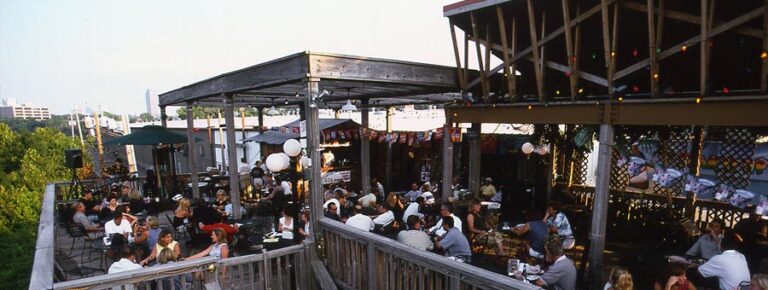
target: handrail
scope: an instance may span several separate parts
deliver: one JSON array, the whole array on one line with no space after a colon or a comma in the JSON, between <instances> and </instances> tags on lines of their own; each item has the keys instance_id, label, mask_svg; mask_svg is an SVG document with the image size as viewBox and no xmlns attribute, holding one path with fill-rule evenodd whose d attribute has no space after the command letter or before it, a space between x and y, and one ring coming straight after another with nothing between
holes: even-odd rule
<instances>
[{"instance_id":1,"label":"handrail","mask_svg":"<svg viewBox=\"0 0 768 290\"><path fill-rule=\"evenodd\" d=\"M266 251L264 254L252 254L244 256L228 258L217 262L217 265L224 266L231 266L263 261L266 259L271 259L277 257L304 252L306 248L312 245L311 241L304 244L296 245L291 246L270 251Z\"/></svg>"},{"instance_id":2,"label":"handrail","mask_svg":"<svg viewBox=\"0 0 768 290\"><path fill-rule=\"evenodd\" d=\"M466 264L453 261L434 253L419 250L379 235L349 227L339 222L325 218L320 218L319 223L321 229L354 241L372 246L378 250L408 262L459 280L463 282L488 289L540 289L539 287L515 279ZM371 250L353 254L365 256ZM367 257L372 260L376 257ZM372 272L376 269L367 269Z\"/></svg>"},{"instance_id":3,"label":"handrail","mask_svg":"<svg viewBox=\"0 0 768 290\"><path fill-rule=\"evenodd\" d=\"M214 257L206 257L198 259L178 262L155 266L129 271L74 280L54 284L53 289L64 289L93 288L104 289L124 285L165 278L198 271L205 268L209 265L217 262L218 259Z\"/></svg>"},{"instance_id":4,"label":"handrail","mask_svg":"<svg viewBox=\"0 0 768 290\"><path fill-rule=\"evenodd\" d=\"M34 262L31 275L29 287L30 290L49 289L53 289L54 265L55 235L54 236L55 226L55 184L47 184L42 201L40 219L35 250Z\"/></svg>"}]
</instances>

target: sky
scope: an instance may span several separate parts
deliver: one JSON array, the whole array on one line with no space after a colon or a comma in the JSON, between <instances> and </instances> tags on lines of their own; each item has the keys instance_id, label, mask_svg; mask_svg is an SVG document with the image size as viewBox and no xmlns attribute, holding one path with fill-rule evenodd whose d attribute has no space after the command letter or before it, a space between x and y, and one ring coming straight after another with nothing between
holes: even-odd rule
<instances>
[{"instance_id":1,"label":"sky","mask_svg":"<svg viewBox=\"0 0 768 290\"><path fill-rule=\"evenodd\" d=\"M0 98L14 98L18 102L50 107L54 114L67 114L77 106L101 107L114 113L138 114L145 111L144 93L147 89L161 93L226 72L306 50L396 59L455 66L448 22L442 14L442 7L459 0L399 0L377 1L360 0L246 1L148 1L79 0L57 1L27 0L0 0Z\"/></svg>"}]
</instances>

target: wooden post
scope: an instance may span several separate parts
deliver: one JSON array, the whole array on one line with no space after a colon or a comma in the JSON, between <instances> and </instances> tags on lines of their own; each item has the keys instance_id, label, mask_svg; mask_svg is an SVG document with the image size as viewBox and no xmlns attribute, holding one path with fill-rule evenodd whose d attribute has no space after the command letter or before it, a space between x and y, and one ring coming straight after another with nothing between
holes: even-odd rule
<instances>
[{"instance_id":1,"label":"wooden post","mask_svg":"<svg viewBox=\"0 0 768 290\"><path fill-rule=\"evenodd\" d=\"M486 72L484 68L484 62L482 57L481 46L481 42L478 31L477 23L474 14L474 12L470 12L471 25L472 29L472 37L475 42L478 62L478 66L480 75L482 92L483 92L483 100L486 101L489 94L488 84L486 81Z\"/></svg>"},{"instance_id":2,"label":"wooden post","mask_svg":"<svg viewBox=\"0 0 768 290\"><path fill-rule=\"evenodd\" d=\"M543 82L543 78L541 66L541 60L538 47L538 40L534 8L531 0L527 0L529 24L530 31L531 45L531 51L533 56L534 64L534 70L536 82L537 92L539 98L542 102L546 101L544 94Z\"/></svg>"},{"instance_id":3,"label":"wooden post","mask_svg":"<svg viewBox=\"0 0 768 290\"><path fill-rule=\"evenodd\" d=\"M208 135L209 145L210 156L213 168L217 166L216 165L215 142L212 132L211 119L211 114L212 113L208 112L206 114Z\"/></svg>"},{"instance_id":4,"label":"wooden post","mask_svg":"<svg viewBox=\"0 0 768 290\"><path fill-rule=\"evenodd\" d=\"M369 242L366 247L367 249L367 253L368 283L368 288L366 289L373 290L377 290L377 261L375 244Z\"/></svg>"},{"instance_id":5,"label":"wooden post","mask_svg":"<svg viewBox=\"0 0 768 290\"><path fill-rule=\"evenodd\" d=\"M456 64L460 87L461 87L462 91L465 90L467 81L464 75L460 58L460 54L458 46L458 43L456 39L455 26L452 20L449 19L449 24L450 28L451 36L454 52L454 56Z\"/></svg>"},{"instance_id":6,"label":"wooden post","mask_svg":"<svg viewBox=\"0 0 768 290\"><path fill-rule=\"evenodd\" d=\"M311 78L306 79L307 90L305 104L305 115L307 126L307 151L312 165L309 170L311 171L310 190L311 221L316 241L319 241L320 228L318 221L324 217L323 208L323 198L321 174L322 163L320 153L320 133L318 115L318 105L314 103L314 99L319 93L319 79Z\"/></svg>"},{"instance_id":7,"label":"wooden post","mask_svg":"<svg viewBox=\"0 0 768 290\"><path fill-rule=\"evenodd\" d=\"M241 219L240 187L239 184L239 174L237 166L237 159L234 119L234 95L228 93L225 97L225 107L224 107L226 123L226 140L229 163L229 167L228 171L230 187L230 196L232 204L232 210L234 215L234 219L237 220Z\"/></svg>"},{"instance_id":8,"label":"wooden post","mask_svg":"<svg viewBox=\"0 0 768 290\"><path fill-rule=\"evenodd\" d=\"M569 0L563 0L562 3L563 7L563 11L565 34L566 46L569 69L569 89L571 96L571 100L576 100L577 92L578 80L579 76L576 67L576 61L574 43L574 39L570 25L571 21Z\"/></svg>"},{"instance_id":9,"label":"wooden post","mask_svg":"<svg viewBox=\"0 0 768 290\"><path fill-rule=\"evenodd\" d=\"M477 198L481 197L479 192L481 176L481 158L480 143L481 123L472 123L472 127L466 136L469 144L469 170L468 183L470 192ZM448 181L452 183L452 180Z\"/></svg>"},{"instance_id":10,"label":"wooden post","mask_svg":"<svg viewBox=\"0 0 768 290\"><path fill-rule=\"evenodd\" d=\"M702 97L708 94L708 55L709 51L708 42L708 24L711 20L709 17L709 0L701 0L701 19L700 32L701 36L700 43L700 93Z\"/></svg>"},{"instance_id":11,"label":"wooden post","mask_svg":"<svg viewBox=\"0 0 768 290\"><path fill-rule=\"evenodd\" d=\"M99 116L102 110L98 110L93 112L93 116L95 124L95 130L97 145L97 151L99 168L99 172L104 172L105 169L104 164L103 151L103 147L101 135L101 128Z\"/></svg>"},{"instance_id":12,"label":"wooden post","mask_svg":"<svg viewBox=\"0 0 768 290\"><path fill-rule=\"evenodd\" d=\"M165 128L167 128L167 121L168 117L166 113L166 107L164 106L160 106L161 118L161 126Z\"/></svg>"},{"instance_id":13,"label":"wooden post","mask_svg":"<svg viewBox=\"0 0 768 290\"><path fill-rule=\"evenodd\" d=\"M385 190L387 189L391 190L392 172L392 142L386 142L385 165ZM392 122L392 117L394 113L394 107L387 107L386 112L386 132L391 134L393 125ZM370 183L370 180L366 181ZM367 194L366 192L362 194ZM383 192L379 194L384 194Z\"/></svg>"},{"instance_id":14,"label":"wooden post","mask_svg":"<svg viewBox=\"0 0 768 290\"><path fill-rule=\"evenodd\" d=\"M695 176L699 176L701 163L701 152L704 142L704 128L700 126L694 126L693 128L691 144L691 150L689 153L689 173ZM694 207L696 199L695 195L690 192L686 192L685 217L693 220L695 212L695 207Z\"/></svg>"},{"instance_id":15,"label":"wooden post","mask_svg":"<svg viewBox=\"0 0 768 290\"><path fill-rule=\"evenodd\" d=\"M446 122L443 127L442 170L442 187L441 194L443 202L447 202L449 197L452 195L453 166L453 145L450 134L451 126L451 121L450 110L446 109L445 111L446 117Z\"/></svg>"},{"instance_id":16,"label":"wooden post","mask_svg":"<svg viewBox=\"0 0 768 290\"><path fill-rule=\"evenodd\" d=\"M764 54L768 53L768 0L765 0L765 4L764 8L765 10L763 18L763 29L762 33L763 39L763 51L761 52L761 58L762 62L761 69L761 92L764 93L768 90L768 57L762 57Z\"/></svg>"},{"instance_id":17,"label":"wooden post","mask_svg":"<svg viewBox=\"0 0 768 290\"><path fill-rule=\"evenodd\" d=\"M509 51L506 27L506 23L503 12L503 9L497 5L496 9L499 26L499 34L503 52L504 75L506 80L507 90L511 103L518 98L516 97L515 76L514 68L509 69L511 65L509 57L510 53L514 53L514 44L513 45L512 51ZM515 33L515 17L512 20L512 33L513 43L514 43Z\"/></svg>"},{"instance_id":18,"label":"wooden post","mask_svg":"<svg viewBox=\"0 0 768 290\"><path fill-rule=\"evenodd\" d=\"M221 170L222 172L226 171L227 166L225 165L227 164L225 156L225 148L229 147L226 145L224 133L222 126L222 117L220 109L217 113L218 114L218 118L219 140L221 144L221 165L222 163Z\"/></svg>"},{"instance_id":19,"label":"wooden post","mask_svg":"<svg viewBox=\"0 0 768 290\"><path fill-rule=\"evenodd\" d=\"M191 178L193 197L196 198L200 198L200 192L198 184L197 155L196 141L194 135L194 123L193 106L192 102L187 102L186 106L187 124L187 134L188 142L187 159L189 171L191 175L190 180Z\"/></svg>"},{"instance_id":20,"label":"wooden post","mask_svg":"<svg viewBox=\"0 0 768 290\"><path fill-rule=\"evenodd\" d=\"M614 135L614 129L612 125L608 124L600 125L598 156L598 170L596 176L595 192L592 216L590 239L589 262L589 271L592 277L592 285L591 289L602 289L603 259L603 250L605 246L605 236L607 220L607 211L608 205L611 168L611 163Z\"/></svg>"},{"instance_id":21,"label":"wooden post","mask_svg":"<svg viewBox=\"0 0 768 290\"><path fill-rule=\"evenodd\" d=\"M369 139L365 136L361 136L360 140L361 168L361 177L362 181L361 192L366 193L370 192L370 179L371 181L370 172L371 165L370 158L370 144ZM369 130L369 110L368 106L369 102L368 98L362 98L361 101L361 125L365 130Z\"/></svg>"},{"instance_id":22,"label":"wooden post","mask_svg":"<svg viewBox=\"0 0 768 290\"><path fill-rule=\"evenodd\" d=\"M658 73L657 46L656 41L657 39L656 34L654 14L654 0L647 0L647 4L648 10L647 14L648 28L649 50L650 66L650 70L649 74L651 87L651 96L655 98L659 97L658 80Z\"/></svg>"},{"instance_id":23,"label":"wooden post","mask_svg":"<svg viewBox=\"0 0 768 290\"><path fill-rule=\"evenodd\" d=\"M247 165L249 164L248 159L246 141L245 143L246 137L246 126L245 107L240 107L239 110L241 118L241 132L242 136L241 140L243 148L243 162Z\"/></svg>"},{"instance_id":24,"label":"wooden post","mask_svg":"<svg viewBox=\"0 0 768 290\"><path fill-rule=\"evenodd\" d=\"M264 132L265 125L264 122L264 116L263 107L257 107L258 113L258 122L259 126L258 128L259 134L265 133ZM259 143L259 160L262 160L264 157L264 145L261 143ZM303 117L302 111L303 105L300 105L300 118L304 118Z\"/></svg>"}]
</instances>

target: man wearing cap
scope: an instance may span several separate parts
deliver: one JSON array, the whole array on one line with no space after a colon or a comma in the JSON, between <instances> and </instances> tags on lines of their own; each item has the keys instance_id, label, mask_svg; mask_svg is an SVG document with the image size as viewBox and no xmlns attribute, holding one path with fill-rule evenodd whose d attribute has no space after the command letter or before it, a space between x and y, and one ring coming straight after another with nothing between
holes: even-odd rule
<instances>
[{"instance_id":1,"label":"man wearing cap","mask_svg":"<svg viewBox=\"0 0 768 290\"><path fill-rule=\"evenodd\" d=\"M492 183L492 179L490 177L486 177L483 182L483 184L480 188L480 190L481 198L487 200L493 197L496 193L497 192L495 187L494 187Z\"/></svg>"}]
</instances>

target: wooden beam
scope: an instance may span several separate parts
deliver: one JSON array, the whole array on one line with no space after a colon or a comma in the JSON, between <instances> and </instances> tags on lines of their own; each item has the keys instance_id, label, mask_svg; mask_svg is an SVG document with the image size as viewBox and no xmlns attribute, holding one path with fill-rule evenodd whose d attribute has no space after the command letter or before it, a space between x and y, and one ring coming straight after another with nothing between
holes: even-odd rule
<instances>
[{"instance_id":1,"label":"wooden beam","mask_svg":"<svg viewBox=\"0 0 768 290\"><path fill-rule=\"evenodd\" d=\"M686 13L673 10L665 9L662 10L663 5L660 4L656 13L665 18L685 22L696 25L701 25L701 17L696 15ZM748 27L736 27L733 31L742 35L757 38L764 38L763 32L759 29ZM622 1L618 3L624 8L641 12L647 12L647 7L640 3L633 1ZM714 24L721 25L725 23L718 21L713 23Z\"/></svg>"},{"instance_id":2,"label":"wooden beam","mask_svg":"<svg viewBox=\"0 0 768 290\"><path fill-rule=\"evenodd\" d=\"M761 92L765 93L768 89L768 0L765 0L764 13L763 20L763 50L761 53L761 58L762 62L761 69Z\"/></svg>"},{"instance_id":3,"label":"wooden beam","mask_svg":"<svg viewBox=\"0 0 768 290\"><path fill-rule=\"evenodd\" d=\"M589 10L573 19L570 24L570 28L576 26L588 18L599 12L602 5L598 4ZM564 27L560 27L539 41L537 47L545 44L564 33ZM532 52L532 47L528 47L513 55L511 55L510 62L514 64L517 61L524 58ZM503 63L485 73L489 76L499 72L503 67ZM469 83L467 87L471 88L477 85L481 80L479 77ZM499 51L503 51L500 45L492 44L492 49ZM616 0L609 0L609 3L612 3Z\"/></svg>"},{"instance_id":4,"label":"wooden beam","mask_svg":"<svg viewBox=\"0 0 768 290\"><path fill-rule=\"evenodd\" d=\"M490 29L488 24L486 24L485 31L486 31L484 43L485 49L485 54L484 67L483 71L488 71L490 68L490 61L491 55L490 42L491 44L490 35ZM484 101L487 103L496 102L493 100L491 100L490 89L491 86L490 81L490 77L485 79L486 84L485 86L487 91L488 91L484 97Z\"/></svg>"},{"instance_id":5,"label":"wooden beam","mask_svg":"<svg viewBox=\"0 0 768 290\"><path fill-rule=\"evenodd\" d=\"M200 192L198 184L197 156L197 150L196 141L194 135L195 128L194 125L194 115L193 106L192 102L187 102L186 108L187 120L187 130L188 146L187 155L188 169L190 173L190 179L192 186L193 198L200 198Z\"/></svg>"},{"instance_id":6,"label":"wooden beam","mask_svg":"<svg viewBox=\"0 0 768 290\"><path fill-rule=\"evenodd\" d=\"M763 15L766 6L763 6L740 16L708 31L708 36L710 38L723 33ZM700 34L667 49L658 54L658 59L659 61L676 54L680 52L682 47L685 46L690 47L701 43L701 36ZM645 59L627 67L619 71L614 75L614 79L620 79L636 71L644 68L649 65L650 59Z\"/></svg>"},{"instance_id":7,"label":"wooden beam","mask_svg":"<svg viewBox=\"0 0 768 290\"><path fill-rule=\"evenodd\" d=\"M700 25L700 87L699 87L701 96L704 96L708 94L708 65L707 56L709 52L709 47L707 43L709 37L708 36L709 29L708 22L710 21L709 4L709 0L701 0L701 17L703 18Z\"/></svg>"},{"instance_id":8,"label":"wooden beam","mask_svg":"<svg viewBox=\"0 0 768 290\"><path fill-rule=\"evenodd\" d=\"M659 0L659 7L657 10L657 16L656 35L655 44L657 48L663 47L662 46L663 36L663 28L666 16L666 13L665 0Z\"/></svg>"},{"instance_id":9,"label":"wooden beam","mask_svg":"<svg viewBox=\"0 0 768 290\"><path fill-rule=\"evenodd\" d=\"M474 15L474 12L470 12L470 16L472 29L472 38L476 45L476 50L478 66L480 74L481 83L483 96L483 100L486 100L489 93L486 80L487 78L484 68L484 63L482 57L481 46L481 42L478 31L477 22Z\"/></svg>"},{"instance_id":10,"label":"wooden beam","mask_svg":"<svg viewBox=\"0 0 768 290\"><path fill-rule=\"evenodd\" d=\"M455 26L452 20L449 19L449 23L452 43L453 45L455 61L456 61L457 73L459 79L459 83L462 90L463 91L466 85L466 80L462 68L457 40L456 39Z\"/></svg>"},{"instance_id":11,"label":"wooden beam","mask_svg":"<svg viewBox=\"0 0 768 290\"><path fill-rule=\"evenodd\" d=\"M606 0L602 0L601 3L602 29L602 33L604 54L604 58L606 69L606 77L608 86L607 86L609 98L613 99L614 94L613 85L613 77L612 68L614 63L613 58L614 60L615 53L612 48L611 34L610 29L610 24L609 5Z\"/></svg>"},{"instance_id":12,"label":"wooden beam","mask_svg":"<svg viewBox=\"0 0 768 290\"><path fill-rule=\"evenodd\" d=\"M510 71L510 63L509 58L510 52L508 46L508 41L507 37L506 24L502 7L497 5L496 8L497 16L499 27L500 40L502 44L502 56L504 68L503 69L507 87L507 92L510 98L510 102L513 102L514 98L516 102L516 91L513 85L514 79L515 77L514 70ZM515 17L512 20L512 36L514 40L515 28L515 23L514 25Z\"/></svg>"},{"instance_id":13,"label":"wooden beam","mask_svg":"<svg viewBox=\"0 0 768 290\"><path fill-rule=\"evenodd\" d=\"M659 97L658 82L658 71L657 48L656 43L657 37L657 33L655 27L656 20L654 14L654 0L647 0L647 4L648 8L647 11L648 33L649 47L650 69L649 73L651 92L651 96L655 98Z\"/></svg>"},{"instance_id":14,"label":"wooden beam","mask_svg":"<svg viewBox=\"0 0 768 290\"><path fill-rule=\"evenodd\" d=\"M543 79L542 70L540 64L541 59L538 48L538 40L536 24L535 14L533 5L532 0L527 0L528 15L529 23L531 44L533 57L534 61L534 70L536 82L537 94L541 102L545 101L543 85Z\"/></svg>"},{"instance_id":15,"label":"wooden beam","mask_svg":"<svg viewBox=\"0 0 768 290\"><path fill-rule=\"evenodd\" d=\"M540 49L540 63L537 64L540 66L541 73L542 87L546 87L546 55L545 51L546 46L541 44ZM542 14L541 25L541 34L540 32L542 39L545 35L546 31L546 10L543 10L541 16Z\"/></svg>"},{"instance_id":16,"label":"wooden beam","mask_svg":"<svg viewBox=\"0 0 768 290\"><path fill-rule=\"evenodd\" d=\"M225 105L224 109L226 124L226 144L222 139L222 143L226 145L228 161L229 190L230 197L232 204L233 215L235 220L241 219L240 185L238 169L237 148L235 136L234 108L233 103L233 95L228 93L225 97Z\"/></svg>"},{"instance_id":17,"label":"wooden beam","mask_svg":"<svg viewBox=\"0 0 768 290\"><path fill-rule=\"evenodd\" d=\"M613 125L672 126L737 126L764 127L768 122L768 114L763 114L768 104L768 96L754 96L752 97L711 97L703 99L697 105L695 98L673 99L634 100L612 101L612 114L605 111L606 101L586 101L550 103L546 106L538 104L514 104L498 104L494 106L477 105L472 107L450 106L452 121L462 123L514 123L537 124L602 124L606 114Z\"/></svg>"},{"instance_id":18,"label":"wooden beam","mask_svg":"<svg viewBox=\"0 0 768 290\"><path fill-rule=\"evenodd\" d=\"M569 85L569 89L571 96L571 100L576 100L577 96L578 77L578 72L576 68L576 60L574 48L574 41L571 28L569 27L565 27L566 55L567 53L568 63ZM571 21L569 0L562 0L562 4L563 12L564 23L570 23Z\"/></svg>"},{"instance_id":19,"label":"wooden beam","mask_svg":"<svg viewBox=\"0 0 768 290\"><path fill-rule=\"evenodd\" d=\"M584 72L580 72L580 78L593 83L604 87L608 87L608 83L606 79L596 75L590 73ZM558 63L551 61L545 61L546 67L565 73L570 72L568 66ZM533 62L533 58L528 58L529 60Z\"/></svg>"}]
</instances>

